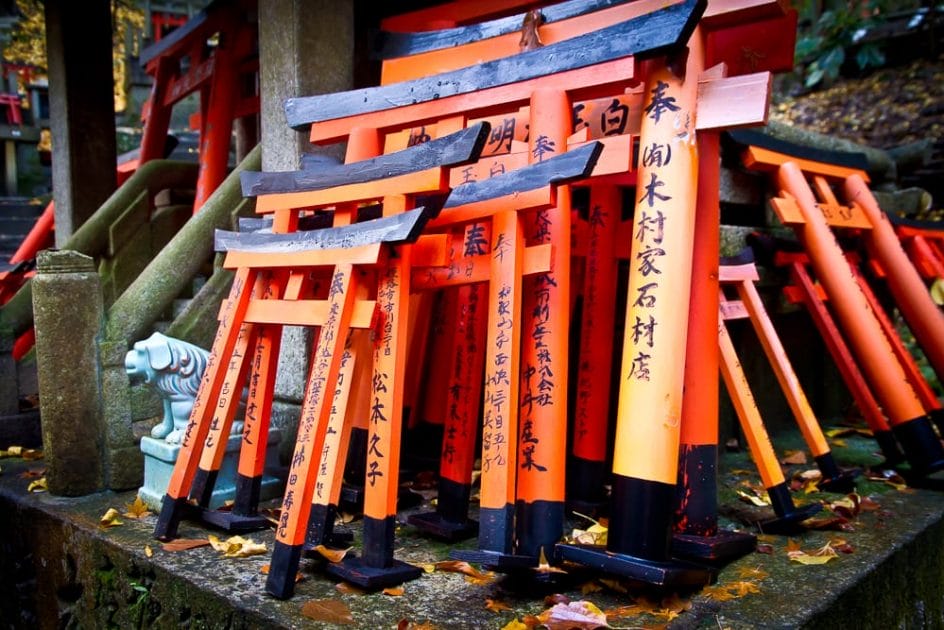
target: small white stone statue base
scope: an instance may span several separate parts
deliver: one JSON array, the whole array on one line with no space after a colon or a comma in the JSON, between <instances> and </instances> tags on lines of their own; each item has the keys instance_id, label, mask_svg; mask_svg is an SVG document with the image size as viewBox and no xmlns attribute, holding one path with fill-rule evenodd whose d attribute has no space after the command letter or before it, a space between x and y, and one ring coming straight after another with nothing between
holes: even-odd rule
<instances>
[{"instance_id":1,"label":"small white stone statue base","mask_svg":"<svg viewBox=\"0 0 944 630\"><path fill-rule=\"evenodd\" d=\"M162 500L166 492L180 448L180 444L170 444L164 440L145 436L141 438L141 450L144 454L144 485L139 489L138 496L155 512L160 510ZM215 509L235 498L235 483L241 439L241 435L231 435L228 442L225 456L218 475L209 505L209 509ZM278 468L278 444L282 438L279 429L271 428L269 434L266 456L266 468ZM283 485L278 478L269 475L263 475L260 493L260 500L267 500L279 496Z\"/></svg>"}]
</instances>

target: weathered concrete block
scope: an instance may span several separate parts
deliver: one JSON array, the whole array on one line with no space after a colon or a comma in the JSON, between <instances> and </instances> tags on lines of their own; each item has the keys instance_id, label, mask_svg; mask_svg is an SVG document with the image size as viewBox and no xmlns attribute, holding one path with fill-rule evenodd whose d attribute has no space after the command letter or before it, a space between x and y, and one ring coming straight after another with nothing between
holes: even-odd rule
<instances>
[{"instance_id":1,"label":"weathered concrete block","mask_svg":"<svg viewBox=\"0 0 944 630\"><path fill-rule=\"evenodd\" d=\"M287 326L283 329L275 387L275 395L283 400L300 404L303 399L308 369L308 360L312 339L312 330L301 327Z\"/></svg>"},{"instance_id":2,"label":"weathered concrete block","mask_svg":"<svg viewBox=\"0 0 944 630\"><path fill-rule=\"evenodd\" d=\"M76 496L98 491L106 485L103 457L105 430L101 406L101 376L99 372L97 340L102 330L103 310L100 284L92 258L72 251L44 250L37 257L37 274L33 282L33 303L37 361L42 417L42 428L49 491L54 494Z\"/></svg>"},{"instance_id":3,"label":"weathered concrete block","mask_svg":"<svg viewBox=\"0 0 944 630\"><path fill-rule=\"evenodd\" d=\"M56 447L75 446L68 459L73 459L81 451L91 459L98 460L101 432L97 422L100 418L96 347L94 342L101 326L101 303L97 299L98 277L91 266L91 259L72 252L41 252L39 260L39 274L33 296L37 331L37 359L40 383L46 404L49 429L58 439L49 441L47 453L52 476L56 455L66 455Z\"/></svg>"},{"instance_id":4,"label":"weathered concrete block","mask_svg":"<svg viewBox=\"0 0 944 630\"><path fill-rule=\"evenodd\" d=\"M15 340L12 330L3 326L0 330L0 416L7 416L19 413L17 366L12 354L13 345Z\"/></svg>"},{"instance_id":5,"label":"weathered concrete block","mask_svg":"<svg viewBox=\"0 0 944 630\"><path fill-rule=\"evenodd\" d=\"M108 488L115 491L130 490L138 487L143 483L144 473L144 459L138 444L128 446L108 449L106 459L106 465L109 473L108 478Z\"/></svg>"}]
</instances>

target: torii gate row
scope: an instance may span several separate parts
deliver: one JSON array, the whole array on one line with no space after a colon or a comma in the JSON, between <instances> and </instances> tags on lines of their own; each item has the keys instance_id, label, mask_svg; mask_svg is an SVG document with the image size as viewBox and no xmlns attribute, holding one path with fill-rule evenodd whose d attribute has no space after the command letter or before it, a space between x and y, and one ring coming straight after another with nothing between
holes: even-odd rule
<instances>
[{"instance_id":1,"label":"torii gate row","mask_svg":"<svg viewBox=\"0 0 944 630\"><path fill-rule=\"evenodd\" d=\"M323 98L297 99L286 104L289 116L295 124L304 125L307 121L302 113L307 112L316 118L338 118L321 122L315 120L312 129L312 139L318 141L330 141L339 137L347 129L356 124L375 126L387 132L434 121L439 107L446 107L453 111L460 109L482 110L494 106L496 101L520 100L530 93L535 83L543 79L529 80L527 90L513 85L503 86L501 90L487 89L471 94L459 91L454 97L447 96L451 85L465 84L459 79L468 77L453 76L444 81L442 74L435 83L436 87L447 86L445 97L437 91L424 96L420 85L409 86L412 90L403 89L403 93L410 92L409 103L395 109L381 111L370 108L377 107L389 107L390 103L401 102L394 91L365 93L361 92L351 93L348 103L354 106L361 102L368 103L367 110L359 109L355 116L345 118L348 108L332 112ZM588 94L599 87L588 83L589 78L577 80L575 94L579 94L582 89ZM576 67L574 70L565 70L558 79L568 79L579 78ZM609 71L606 81L614 80L614 72L620 68L616 63L604 68ZM544 49L548 57L562 49L554 49L550 46ZM581 42L582 49L590 49L589 42ZM532 55L529 59L538 60L538 55ZM557 536L543 536L554 540ZM576 49L576 44L572 44L570 50ZM675 479L673 474L671 480L673 487ZM599 44L600 40L596 39L592 43ZM561 53L554 58L565 57ZM512 78L507 80L517 80L512 73ZM675 460L678 455L670 455ZM550 522L560 521L552 518ZM594 70L603 69L602 65ZM663 558L665 554L656 554Z\"/></svg>"},{"instance_id":2,"label":"torii gate row","mask_svg":"<svg viewBox=\"0 0 944 630\"><path fill-rule=\"evenodd\" d=\"M782 195L770 200L781 221L795 230L832 308L843 334L909 463L915 476L921 477L944 467L944 449L934 431L928 414L940 406L922 397L921 386L910 379L908 366L896 356L892 335L887 333L832 232L830 227L858 229L871 258L878 262L886 276L889 289L936 372L943 373L944 317L933 302L920 276L907 257L885 214L881 211L867 187L862 173L831 165L786 155L757 147L749 147L745 153L744 162L750 167L774 172ZM839 205L828 179L841 180L848 205Z\"/></svg>"}]
</instances>

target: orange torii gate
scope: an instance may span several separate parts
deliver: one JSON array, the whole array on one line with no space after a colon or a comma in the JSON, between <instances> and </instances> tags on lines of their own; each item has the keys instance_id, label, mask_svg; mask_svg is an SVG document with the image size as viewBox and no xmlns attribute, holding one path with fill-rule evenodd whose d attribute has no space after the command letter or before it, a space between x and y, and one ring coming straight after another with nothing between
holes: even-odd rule
<instances>
[{"instance_id":1,"label":"orange torii gate","mask_svg":"<svg viewBox=\"0 0 944 630\"><path fill-rule=\"evenodd\" d=\"M862 177L850 169L789 156L758 147L749 147L745 153L745 164L759 169L774 170L782 194L770 201L781 221L796 231L852 350L876 398L887 416L892 432L902 448L916 478L944 468L944 449L933 430L926 405L909 380L907 370L895 355L895 351L878 318L850 270L850 266L831 231L831 227L859 229L873 244L870 251L883 257L878 260L887 273L892 264L906 268L896 269L897 281L889 276L889 285L898 284L896 297L902 309L911 308L923 327L926 341L939 345L944 333L937 337L940 312L925 315L924 302L932 304L926 289L905 255L887 220L866 210L862 203L867 197L861 187ZM855 203L845 206L838 204L829 184L829 179L845 181ZM812 187L806 177L812 177Z\"/></svg>"}]
</instances>

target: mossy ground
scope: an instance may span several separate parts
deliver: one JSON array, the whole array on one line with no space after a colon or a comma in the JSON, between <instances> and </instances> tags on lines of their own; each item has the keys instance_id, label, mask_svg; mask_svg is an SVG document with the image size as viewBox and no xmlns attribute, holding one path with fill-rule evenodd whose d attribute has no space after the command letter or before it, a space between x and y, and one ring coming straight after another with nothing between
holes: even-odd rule
<instances>
[{"instance_id":1,"label":"mossy ground","mask_svg":"<svg viewBox=\"0 0 944 630\"><path fill-rule=\"evenodd\" d=\"M566 565L566 573L527 573L469 581L462 573L435 570L404 586L402 595L340 593L335 582L321 575L320 563L305 559L294 598L281 602L265 595L263 566L269 563L268 555L228 560L209 547L169 553L151 538L155 516L127 519L119 526L103 530L97 520L109 506L120 508L134 499L133 493L106 493L75 500L25 493L28 482L18 474L40 463L5 460L0 480L0 498L17 509L5 510L7 527L25 527L26 518L37 532L55 527L54 547L33 553L35 579L55 582L39 592L43 598L59 594L53 601L32 601L35 607L63 607L62 593L73 592L66 617L74 627L89 623L126 627L166 627L182 623L205 627L322 627L322 622L303 617L303 606L313 600L339 600L350 608L355 628L394 628L403 620L439 628L501 628L515 619L523 620L546 610L545 597L561 595L574 601L585 599L607 613L611 627L738 628L820 626L837 621L836 615L857 615L863 627L881 627L872 621L907 627L933 626L942 620L944 527L939 495L930 489L896 489L887 482L858 478L857 493L872 498L879 508L859 513L846 524L848 531L808 531L792 538L793 544L809 552L842 538L846 552L822 566L805 566L787 558L789 538L761 535L761 549L722 568L716 585L683 593L660 593ZM723 526L746 529L745 520L772 515L769 508L750 506L738 497L737 490L761 485L756 470L746 452L724 452L720 461L719 487ZM396 557L423 566L447 559L454 548L475 546L474 540L451 546L423 536L413 527L404 524L397 530ZM834 439L835 455L841 466L873 467L880 462L874 442L857 434ZM798 434L775 435L774 443L779 453L803 448ZM843 494L794 492L796 503L837 501ZM215 532L185 521L179 534L186 538L203 538ZM271 530L250 535L272 548ZM355 533L355 551L360 543L360 521L347 524ZM785 466L787 477L813 466ZM37 556L61 567L52 570L35 563ZM18 535L21 547L43 537ZM567 528L588 526L587 521L575 516ZM914 568L891 570L903 563ZM429 502L415 509L430 510Z\"/></svg>"}]
</instances>

